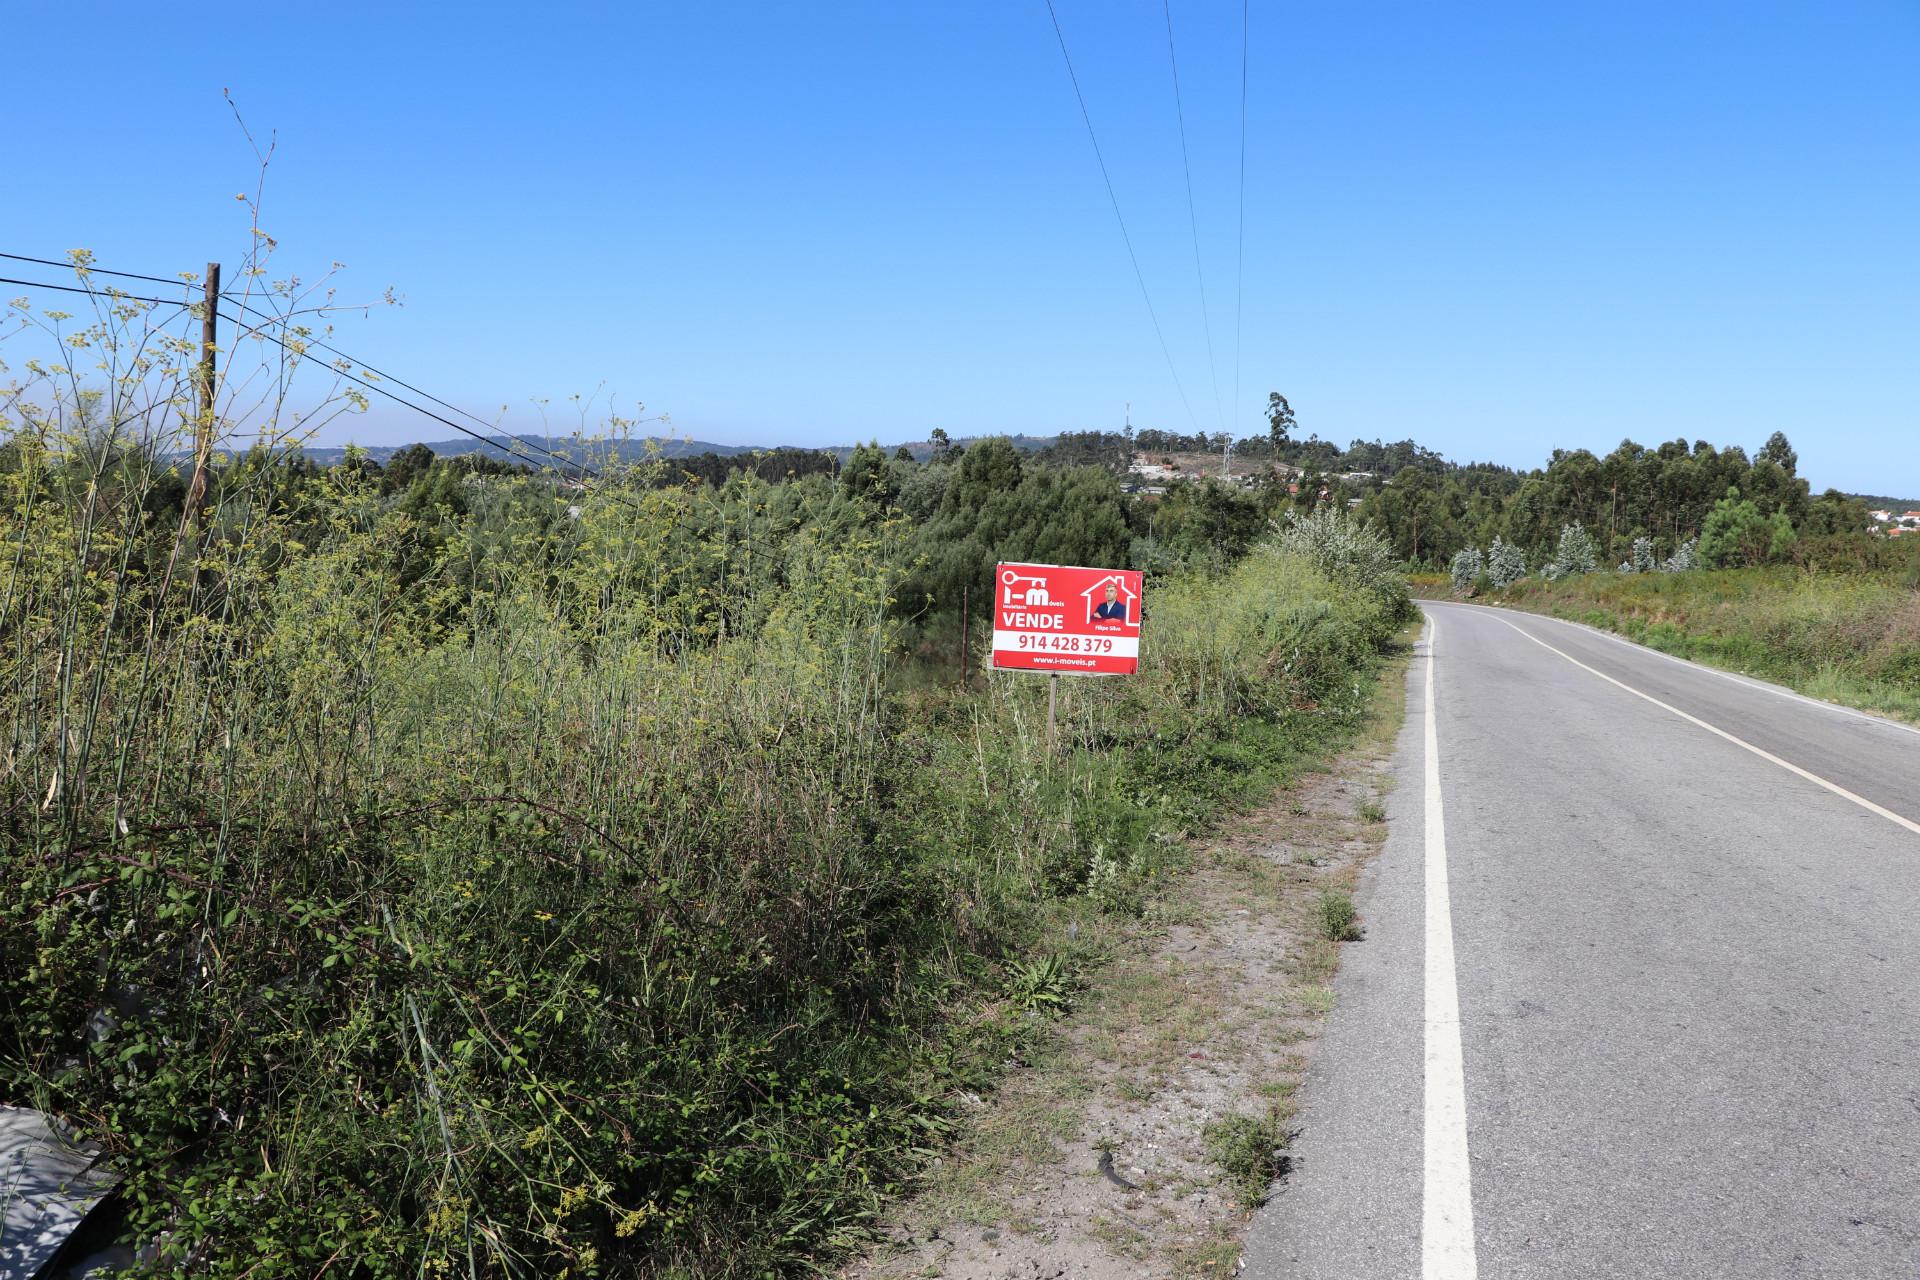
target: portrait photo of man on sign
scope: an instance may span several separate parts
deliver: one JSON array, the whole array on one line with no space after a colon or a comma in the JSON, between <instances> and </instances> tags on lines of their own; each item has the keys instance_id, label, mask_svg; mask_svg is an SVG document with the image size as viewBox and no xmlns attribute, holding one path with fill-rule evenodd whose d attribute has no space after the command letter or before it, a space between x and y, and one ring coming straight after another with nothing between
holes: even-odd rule
<instances>
[{"instance_id":1,"label":"portrait photo of man on sign","mask_svg":"<svg viewBox=\"0 0 1920 1280\"><path fill-rule=\"evenodd\" d=\"M1107 572L1090 582L1078 593L1084 604L1086 625L1099 634L1116 635L1129 633L1140 624L1138 580L1121 573Z\"/></svg>"}]
</instances>

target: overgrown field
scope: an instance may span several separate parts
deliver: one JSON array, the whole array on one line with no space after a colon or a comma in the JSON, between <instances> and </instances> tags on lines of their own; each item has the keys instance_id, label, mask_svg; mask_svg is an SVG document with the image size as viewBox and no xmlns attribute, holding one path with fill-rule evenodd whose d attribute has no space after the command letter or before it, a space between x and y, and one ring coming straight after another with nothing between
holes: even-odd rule
<instances>
[{"instance_id":1,"label":"overgrown field","mask_svg":"<svg viewBox=\"0 0 1920 1280\"><path fill-rule=\"evenodd\" d=\"M1767 678L1822 698L1920 721L1920 588L1899 574L1860 571L1812 572L1785 566L1727 570L1699 570L1670 574L1590 574L1549 582L1530 577L1497 593L1502 602L1614 630L1663 651Z\"/></svg>"},{"instance_id":2,"label":"overgrown field","mask_svg":"<svg viewBox=\"0 0 1920 1280\"><path fill-rule=\"evenodd\" d=\"M1336 516L1216 573L1153 582L1141 675L1063 684L1061 749L1045 743L1045 681L996 675L965 692L909 657L901 588L917 570L906 527L890 505L820 475L782 483L737 474L719 489L606 479L581 492L544 477L433 472L397 499L351 464L317 472L256 455L236 461L183 520L180 476L98 424L25 423L0 457L0 1095L69 1116L128 1172L129 1234L164 1246L161 1269L194 1276L765 1275L800 1267L858 1229L939 1139L952 1092L988 1080L1022 1033L1005 995L1036 972L1028 951L1043 921L1063 911L1136 911L1148 884L1174 867L1180 838L1341 732L1407 602L1373 557L1347 555Z\"/></svg>"}]
</instances>

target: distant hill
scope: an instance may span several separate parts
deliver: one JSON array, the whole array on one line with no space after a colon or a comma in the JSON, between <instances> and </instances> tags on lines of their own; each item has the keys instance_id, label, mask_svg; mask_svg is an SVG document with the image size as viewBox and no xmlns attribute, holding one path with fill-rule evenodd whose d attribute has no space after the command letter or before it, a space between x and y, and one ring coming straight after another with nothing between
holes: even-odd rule
<instances>
[{"instance_id":1,"label":"distant hill","mask_svg":"<svg viewBox=\"0 0 1920 1280\"><path fill-rule=\"evenodd\" d=\"M468 437L424 443L436 456L449 457L478 453L502 461L546 461L545 449L574 462L602 460L612 453L624 461L639 461L655 456L670 458L693 457L708 453L723 457L755 452L757 448L693 440L665 439L637 439L621 441L597 441L585 446L567 438L525 434L515 437L500 435L488 443ZM332 465L344 459L347 446L306 447L302 453L320 465ZM361 445L370 460L383 464L407 445ZM509 445L512 440L522 441L525 447L516 449Z\"/></svg>"},{"instance_id":2,"label":"distant hill","mask_svg":"<svg viewBox=\"0 0 1920 1280\"><path fill-rule=\"evenodd\" d=\"M1847 496L1861 501L1870 509L1885 509L1903 512L1920 510L1920 499L1898 498L1874 495L1848 494Z\"/></svg>"},{"instance_id":3,"label":"distant hill","mask_svg":"<svg viewBox=\"0 0 1920 1280\"><path fill-rule=\"evenodd\" d=\"M1015 448L1025 452L1036 452L1053 446L1058 436L1031 436L1022 434L1004 436ZM882 446L890 455L901 448L906 448L916 461L927 461L934 451L931 441L921 440L901 443L890 443ZM831 446L823 450L843 461L851 454L856 445ZM980 440L994 437L981 435L954 438L951 443L955 446L966 447Z\"/></svg>"},{"instance_id":4,"label":"distant hill","mask_svg":"<svg viewBox=\"0 0 1920 1280\"><path fill-rule=\"evenodd\" d=\"M585 447L567 438L525 434L515 437L502 435L487 443L467 437L425 443L437 456L448 457L479 453L501 461L545 461L544 449L574 462L603 460L612 452L624 461L641 461L654 456L676 459L712 454L722 458L772 450L775 446L722 444L708 441L652 438L621 441L597 441ZM304 455L321 465L333 465L345 459L346 445L304 448ZM1052 446L1056 437L1019 434L1007 437L1015 447L1028 453ZM883 446L889 454L904 446L918 462L927 460L933 453L932 443L924 440ZM361 445L370 460L383 464L407 445ZM843 461L851 455L857 445L828 446L819 450ZM966 446L987 436L955 438L954 445ZM507 442L516 438L527 446L515 451Z\"/></svg>"}]
</instances>

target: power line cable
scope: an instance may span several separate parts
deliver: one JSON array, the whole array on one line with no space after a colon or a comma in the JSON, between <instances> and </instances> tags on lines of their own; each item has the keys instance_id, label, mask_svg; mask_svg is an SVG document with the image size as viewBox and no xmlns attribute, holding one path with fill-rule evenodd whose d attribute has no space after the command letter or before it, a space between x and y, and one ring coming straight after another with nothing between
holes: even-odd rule
<instances>
[{"instance_id":1,"label":"power line cable","mask_svg":"<svg viewBox=\"0 0 1920 1280\"><path fill-rule=\"evenodd\" d=\"M65 292L81 294L96 298L103 297L128 301L147 303L157 306L175 308L174 312L167 315L158 327L163 328L175 320L179 312L188 310L196 304L198 300L162 299L129 294L116 290L109 292L6 277L0 277L0 284L11 284L33 289L49 289Z\"/></svg>"},{"instance_id":2,"label":"power line cable","mask_svg":"<svg viewBox=\"0 0 1920 1280\"><path fill-rule=\"evenodd\" d=\"M1224 431L1224 423L1220 400L1215 354L1211 336L1209 307L1203 269L1191 175L1190 163L1170 4L1170 0L1162 0L1167 30L1167 40L1180 140L1196 272L1202 309L1203 330L1207 347L1210 378L1216 410L1216 424Z\"/></svg>"},{"instance_id":3,"label":"power line cable","mask_svg":"<svg viewBox=\"0 0 1920 1280\"><path fill-rule=\"evenodd\" d=\"M1091 144L1144 301L1170 373L1194 431L1198 433L1197 419L1175 366L1126 225L1082 90L1079 83L1056 11L1052 0L1045 0Z\"/></svg>"},{"instance_id":4,"label":"power line cable","mask_svg":"<svg viewBox=\"0 0 1920 1280\"><path fill-rule=\"evenodd\" d=\"M559 461L561 456L510 433L504 432L497 423L491 423L475 414L440 398L398 377L358 359L319 339L302 338L303 345L318 348L352 364L379 379L401 387L429 401L499 434L502 439L518 441ZM255 307L228 294L224 296L236 301L243 310L256 317L284 324L287 317ZM498 441L489 441L498 447Z\"/></svg>"},{"instance_id":5,"label":"power line cable","mask_svg":"<svg viewBox=\"0 0 1920 1280\"><path fill-rule=\"evenodd\" d=\"M559 461L561 456L501 429L499 425L448 402L400 378L348 354L319 339L302 338L303 346L316 347L352 364L379 379L401 387L429 401L499 434L502 439L518 441ZM241 301L237 304L250 315L285 325L287 317L255 307ZM659 418L639 420L653 422ZM232 299L234 295L223 295Z\"/></svg>"},{"instance_id":6,"label":"power line cable","mask_svg":"<svg viewBox=\"0 0 1920 1280\"><path fill-rule=\"evenodd\" d=\"M519 450L533 449L561 466L575 468L583 488L585 478L603 479L600 473L586 464L508 433L487 437L312 354L310 348L320 348L382 380L388 381L497 432L498 427L397 377L384 372L318 340L302 340L298 349L281 337L243 319L223 312L217 313L240 330L272 342L288 352L446 426L486 446L521 461L544 465ZM0 283L100 296L101 290L0 277ZM192 287L188 281L169 281L163 277L86 267L90 273L163 283L178 283ZM286 318L251 306L230 292L221 296L236 303L245 312L271 322L284 324ZM0 252L0 258L71 269L77 264ZM168 300L125 294L116 290L110 296L167 306ZM638 511L638 505L616 490L610 496ZM741 541L773 550L744 536Z\"/></svg>"},{"instance_id":7,"label":"power line cable","mask_svg":"<svg viewBox=\"0 0 1920 1280\"><path fill-rule=\"evenodd\" d=\"M541 466L545 465L520 450L533 449L563 468L572 467L578 474L576 481L584 488L586 478L601 479L600 473L586 464L504 432L497 437L487 437L336 365L320 359L309 348L317 346L379 378L386 379L444 407L487 425L485 421L409 384L373 368L322 342L302 342L298 348L276 334L216 308L217 314L239 330L272 342L288 353L311 362L366 389L425 416L511 458ZM0 283L100 297L101 290L0 276ZM161 277L86 267L92 273L164 283L174 283ZM75 264L0 252L0 258L68 268ZM115 290L103 296L168 306L170 300L132 295ZM239 302L241 309L263 319L284 323L283 318ZM635 509L639 507L617 490L610 496Z\"/></svg>"},{"instance_id":8,"label":"power line cable","mask_svg":"<svg viewBox=\"0 0 1920 1280\"><path fill-rule=\"evenodd\" d=\"M0 277L0 284L10 284L31 288L48 289L97 297L103 296L164 306L173 305L192 306L194 299L184 303L179 299L161 299L134 295L115 290L110 293L100 290L4 277Z\"/></svg>"},{"instance_id":9,"label":"power line cable","mask_svg":"<svg viewBox=\"0 0 1920 1280\"><path fill-rule=\"evenodd\" d=\"M533 449L555 462L578 469L582 475L598 478L598 473L584 464L509 434L502 433L498 438L489 438L323 360L305 350L297 350L284 340L238 318L219 312L220 316L244 331L264 337L291 353L314 362L357 384L441 423L490 447L539 465L538 460L519 452L519 447ZM96 297L104 296L159 305L173 305L179 301L133 295L115 290L107 294L101 290L0 276L0 283L38 289L47 289ZM134 273L101 271L119 277L165 281L161 277L139 276ZM442 401L398 379L392 379L395 383L443 405ZM350 363L359 364L343 353L320 342L302 345L320 346ZM9 259L39 261L56 266L72 265L37 259L24 259L22 255L0 254ZM241 303L246 310L267 319L279 319ZM377 377L387 376L362 363L361 367ZM447 404L456 412L465 412Z\"/></svg>"},{"instance_id":10,"label":"power line cable","mask_svg":"<svg viewBox=\"0 0 1920 1280\"><path fill-rule=\"evenodd\" d=\"M242 330L256 334L298 357L310 361L397 403L464 434L483 444L530 462L537 461L518 454L498 440L483 436L462 425L323 360L304 349L297 349L280 337L222 312L221 316ZM505 441L537 450L563 466L574 466L581 475L577 481L584 491L586 478L603 479L601 473L580 462L569 459L509 434ZM636 511L643 511L640 505L616 489L605 490L612 499Z\"/></svg>"},{"instance_id":11,"label":"power line cable","mask_svg":"<svg viewBox=\"0 0 1920 1280\"><path fill-rule=\"evenodd\" d=\"M401 396L372 381L358 376L313 354L304 343L297 347L280 337L242 319L219 312L221 316L241 330L277 344L288 353L312 362L343 378L453 429L487 446L538 464L537 460L519 453L518 445L544 454L556 463L577 468L582 477L599 478L599 473L583 463L565 457L512 435L490 438Z\"/></svg>"},{"instance_id":12,"label":"power line cable","mask_svg":"<svg viewBox=\"0 0 1920 1280\"><path fill-rule=\"evenodd\" d=\"M1248 78L1248 37L1250 0L1243 0L1242 44L1243 48L1240 105L1240 142L1236 284L1235 340L1234 352L1235 366L1233 399L1237 414L1241 391L1241 352L1244 269L1244 205L1246 162L1246 125Z\"/></svg>"},{"instance_id":13,"label":"power line cable","mask_svg":"<svg viewBox=\"0 0 1920 1280\"><path fill-rule=\"evenodd\" d=\"M179 286L192 287L192 283L179 277L169 278L142 274L109 270L75 262L71 260L54 260L9 253L0 253L0 258L91 273Z\"/></svg>"},{"instance_id":14,"label":"power line cable","mask_svg":"<svg viewBox=\"0 0 1920 1280\"><path fill-rule=\"evenodd\" d=\"M355 358L323 341L310 338L302 338L303 345L318 348L349 362L383 381L390 382L450 411L497 432L502 431L499 426L427 392L402 379ZM286 317L254 307L244 302L237 302L243 310L256 317L284 324ZM503 433L507 438L518 439L510 434Z\"/></svg>"},{"instance_id":15,"label":"power line cable","mask_svg":"<svg viewBox=\"0 0 1920 1280\"><path fill-rule=\"evenodd\" d=\"M303 339L304 345L318 348L349 362L377 378L393 383L439 406L499 433L503 438L518 441L519 437L503 432L497 423L491 423L418 387L352 356L319 339ZM0 253L0 258L82 271L88 273L191 287L190 282L151 275L113 270L95 266L9 253ZM253 316L284 324L287 317L255 307L243 300L244 294L228 290L222 296ZM95 293L99 291L70 286L52 285L36 286L78 293ZM561 456L529 442L522 442L559 461ZM143 298L122 294L132 300L161 303L160 299ZM0 277L0 283L35 284L27 281L10 281ZM251 328L238 320L242 328ZM488 440L499 448L498 441Z\"/></svg>"}]
</instances>

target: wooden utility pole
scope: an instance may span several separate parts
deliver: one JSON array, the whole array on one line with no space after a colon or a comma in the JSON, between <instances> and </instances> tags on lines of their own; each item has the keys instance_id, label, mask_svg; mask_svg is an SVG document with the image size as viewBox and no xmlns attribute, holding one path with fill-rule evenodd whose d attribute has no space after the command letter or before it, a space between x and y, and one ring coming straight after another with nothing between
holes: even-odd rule
<instances>
[{"instance_id":1,"label":"wooden utility pole","mask_svg":"<svg viewBox=\"0 0 1920 1280\"><path fill-rule=\"evenodd\" d=\"M204 311L202 327L202 358L194 373L196 399L194 429L193 473L183 504L180 520L150 621L150 637L157 632L162 606L169 597L182 547L189 538L197 535L200 505L206 486L205 470L212 442L218 310L221 268L219 263L208 263L204 286ZM197 587L199 561L196 555L193 582Z\"/></svg>"},{"instance_id":2,"label":"wooden utility pole","mask_svg":"<svg viewBox=\"0 0 1920 1280\"><path fill-rule=\"evenodd\" d=\"M207 263L204 287L201 360L196 371L197 410L195 423L194 470L187 497L186 512L188 520L197 525L199 506L204 497L206 483L205 470L212 445L218 317L221 277L221 263Z\"/></svg>"}]
</instances>

